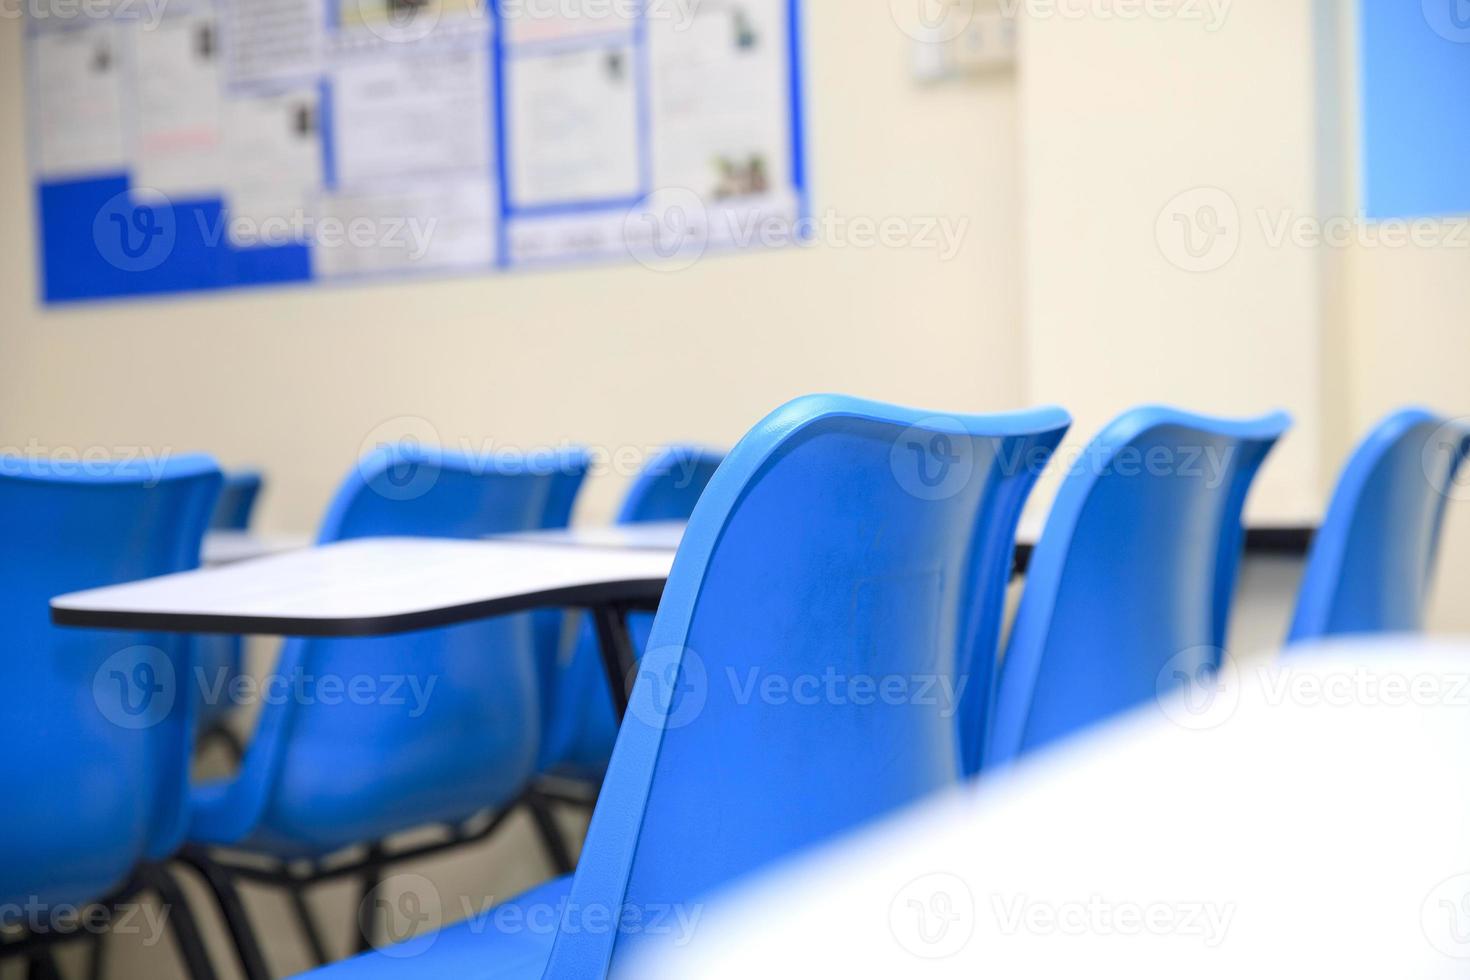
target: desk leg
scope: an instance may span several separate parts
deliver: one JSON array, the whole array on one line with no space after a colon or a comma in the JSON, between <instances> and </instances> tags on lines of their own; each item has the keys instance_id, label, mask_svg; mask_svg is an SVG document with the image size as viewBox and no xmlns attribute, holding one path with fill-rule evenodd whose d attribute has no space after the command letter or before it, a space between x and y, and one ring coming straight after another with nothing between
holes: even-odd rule
<instances>
[{"instance_id":1,"label":"desk leg","mask_svg":"<svg viewBox=\"0 0 1470 980\"><path fill-rule=\"evenodd\" d=\"M632 686L635 682L636 657L628 631L626 610L618 606L598 606L591 609L616 718L620 723L627 711Z\"/></svg>"}]
</instances>

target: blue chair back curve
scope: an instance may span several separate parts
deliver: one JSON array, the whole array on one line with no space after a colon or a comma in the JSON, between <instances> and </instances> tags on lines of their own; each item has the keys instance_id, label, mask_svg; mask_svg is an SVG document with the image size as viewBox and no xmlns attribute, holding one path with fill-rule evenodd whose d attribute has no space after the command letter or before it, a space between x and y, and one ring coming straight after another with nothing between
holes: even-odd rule
<instances>
[{"instance_id":1,"label":"blue chair back curve","mask_svg":"<svg viewBox=\"0 0 1470 980\"><path fill-rule=\"evenodd\" d=\"M1418 408L1396 412L1374 428L1348 461L1310 552L1289 637L1293 644L1335 635L1421 631L1447 503L1461 491L1456 479L1470 450L1470 423L1452 421Z\"/></svg>"},{"instance_id":2,"label":"blue chair back curve","mask_svg":"<svg viewBox=\"0 0 1470 980\"><path fill-rule=\"evenodd\" d=\"M1063 480L1034 553L1001 670L984 765L991 768L1167 692L1220 665L1243 543L1242 510L1255 474L1291 421L1282 413L1244 421L1210 418L1160 406L1132 410L1109 425L1078 457Z\"/></svg>"},{"instance_id":3,"label":"blue chair back curve","mask_svg":"<svg viewBox=\"0 0 1470 980\"><path fill-rule=\"evenodd\" d=\"M1031 448L1057 445L1070 420L1060 409L946 419L835 395L798 399L762 421L727 457L696 506L653 627L569 897L567 910L684 907L743 875L957 782L960 770L954 694L965 659L965 610L981 560L1000 576L1011 560L1011 536L979 533L994 506L1000 458L1045 461ZM565 917L545 975L570 978L604 975L656 937L573 927Z\"/></svg>"},{"instance_id":4,"label":"blue chair back curve","mask_svg":"<svg viewBox=\"0 0 1470 980\"><path fill-rule=\"evenodd\" d=\"M251 469L226 472L222 489L211 519L211 530L224 530L243 531L249 528L255 506L264 484L264 476L259 472Z\"/></svg>"}]
</instances>

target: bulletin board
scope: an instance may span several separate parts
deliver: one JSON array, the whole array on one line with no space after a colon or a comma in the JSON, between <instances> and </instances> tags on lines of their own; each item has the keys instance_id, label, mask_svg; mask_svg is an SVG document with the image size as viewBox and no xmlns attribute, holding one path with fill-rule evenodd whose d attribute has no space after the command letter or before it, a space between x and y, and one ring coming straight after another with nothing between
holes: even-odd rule
<instances>
[{"instance_id":1,"label":"bulletin board","mask_svg":"<svg viewBox=\"0 0 1470 980\"><path fill-rule=\"evenodd\" d=\"M52 303L287 284L511 271L567 262L614 260L678 270L714 249L791 245L807 212L798 0L108 0L50 0L51 6L31 4L26 27L30 157L35 186L41 296Z\"/></svg>"}]
</instances>

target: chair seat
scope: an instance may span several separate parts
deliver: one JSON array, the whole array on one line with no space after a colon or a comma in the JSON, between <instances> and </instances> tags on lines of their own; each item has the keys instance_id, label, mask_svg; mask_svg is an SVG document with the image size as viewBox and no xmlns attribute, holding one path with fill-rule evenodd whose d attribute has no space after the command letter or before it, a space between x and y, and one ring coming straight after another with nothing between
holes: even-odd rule
<instances>
[{"instance_id":1,"label":"chair seat","mask_svg":"<svg viewBox=\"0 0 1470 980\"><path fill-rule=\"evenodd\" d=\"M553 880L471 919L381 951L369 953L301 975L312 980L401 980L454 977L481 980L509 980L513 978L541 978L549 959L564 905L571 886L572 874Z\"/></svg>"}]
</instances>

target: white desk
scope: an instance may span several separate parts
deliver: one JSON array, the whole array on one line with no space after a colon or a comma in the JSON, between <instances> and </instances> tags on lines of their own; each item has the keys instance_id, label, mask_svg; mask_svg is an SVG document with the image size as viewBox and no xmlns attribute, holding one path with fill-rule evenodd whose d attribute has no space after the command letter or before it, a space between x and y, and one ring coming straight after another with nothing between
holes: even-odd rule
<instances>
[{"instance_id":1,"label":"white desk","mask_svg":"<svg viewBox=\"0 0 1470 980\"><path fill-rule=\"evenodd\" d=\"M201 551L201 566L216 567L306 548L312 544L311 538L305 535L261 534L246 531L211 531L205 535Z\"/></svg>"},{"instance_id":2,"label":"white desk","mask_svg":"<svg viewBox=\"0 0 1470 980\"><path fill-rule=\"evenodd\" d=\"M609 548L635 550L676 551L687 528L687 521L670 521L619 525L602 525L498 535L488 540L585 548ZM308 548L314 543L310 536L295 534L269 534L246 531L221 530L206 533L201 552L201 566L218 567Z\"/></svg>"},{"instance_id":3,"label":"white desk","mask_svg":"<svg viewBox=\"0 0 1470 980\"><path fill-rule=\"evenodd\" d=\"M1349 646L1271 666L1242 667L1207 711L1170 699L1041 756L1014 772L930 803L759 877L744 889L707 899L691 945L628 972L637 976L731 978L778 972L789 976L1046 978L1100 975L1138 978L1341 977L1463 977L1470 958L1470 781L1463 776L1470 721L1458 680L1470 673L1470 648L1402 640ZM1341 702L1342 689L1370 692Z\"/></svg>"},{"instance_id":4,"label":"white desk","mask_svg":"<svg viewBox=\"0 0 1470 980\"><path fill-rule=\"evenodd\" d=\"M584 548L607 548L640 551L676 551L687 529L687 522L671 521L616 525L607 525L536 531L497 536L488 540L528 544Z\"/></svg>"},{"instance_id":5,"label":"white desk","mask_svg":"<svg viewBox=\"0 0 1470 980\"><path fill-rule=\"evenodd\" d=\"M622 620L631 609L655 609L674 559L674 552L417 538L382 538L350 541L233 564L61 596L51 600L52 621L61 626L170 632L327 637L377 636L445 626L533 609L570 607L589 610L596 622L617 709L624 710L635 661Z\"/></svg>"}]
</instances>

